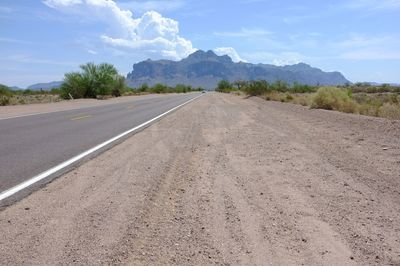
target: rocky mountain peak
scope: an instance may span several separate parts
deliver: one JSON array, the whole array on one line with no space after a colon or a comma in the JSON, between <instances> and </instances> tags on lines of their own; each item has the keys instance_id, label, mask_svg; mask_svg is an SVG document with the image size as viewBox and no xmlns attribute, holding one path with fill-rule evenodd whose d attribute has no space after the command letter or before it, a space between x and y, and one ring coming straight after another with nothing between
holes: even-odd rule
<instances>
[{"instance_id":1,"label":"rocky mountain peak","mask_svg":"<svg viewBox=\"0 0 400 266\"><path fill-rule=\"evenodd\" d=\"M230 57L226 55L220 56L219 56L212 51L213 50L205 51L201 50L197 50L197 51L191 54L185 59L184 60L191 62L210 61L214 61L224 63L231 63L232 61Z\"/></svg>"},{"instance_id":2,"label":"rocky mountain peak","mask_svg":"<svg viewBox=\"0 0 400 266\"><path fill-rule=\"evenodd\" d=\"M180 61L161 60L155 61L149 60L137 63L133 65L133 71L127 75L127 85L134 87L138 87L144 84L153 85L157 83L163 83L170 86L174 86L178 84L190 85L194 87L202 87L208 89L212 89L216 87L219 81L224 79L232 82L238 80L265 80L269 82L273 82L281 80L291 84L295 82L311 85L341 85L349 82L340 72L325 72L319 69L304 63L300 63L292 65L280 66L262 64L240 63L234 63L228 55L219 56L212 51L206 51L198 50Z\"/></svg>"}]
</instances>

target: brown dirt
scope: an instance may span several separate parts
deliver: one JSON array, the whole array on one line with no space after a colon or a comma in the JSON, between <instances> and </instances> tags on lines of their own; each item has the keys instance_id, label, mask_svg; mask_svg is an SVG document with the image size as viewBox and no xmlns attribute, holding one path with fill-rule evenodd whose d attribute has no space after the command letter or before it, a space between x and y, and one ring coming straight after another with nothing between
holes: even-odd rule
<instances>
[{"instance_id":1,"label":"brown dirt","mask_svg":"<svg viewBox=\"0 0 400 266\"><path fill-rule=\"evenodd\" d=\"M55 181L0 213L0 265L52 265L56 264L205 265L214 264L239 265L400 265L400 123L396 121L310 109L301 106L264 101L258 98L244 99L236 96L211 93L186 106L155 124Z\"/></svg>"}]
</instances>

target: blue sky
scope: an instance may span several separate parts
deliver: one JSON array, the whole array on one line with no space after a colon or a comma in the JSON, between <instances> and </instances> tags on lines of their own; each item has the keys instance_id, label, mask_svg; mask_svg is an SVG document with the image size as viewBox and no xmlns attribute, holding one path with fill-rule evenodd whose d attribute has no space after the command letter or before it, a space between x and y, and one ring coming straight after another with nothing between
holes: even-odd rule
<instances>
[{"instance_id":1,"label":"blue sky","mask_svg":"<svg viewBox=\"0 0 400 266\"><path fill-rule=\"evenodd\" d=\"M327 71L340 71L352 81L400 82L400 0L295 1L291 0L221 0L217 1L163 0L142 1L120 0L1 0L0 5L0 82L7 85L24 87L34 83L61 80L65 72L77 70L79 65L88 62L108 62L114 64L123 75L131 71L133 63L149 58L156 59L164 58L178 60L198 49L213 50L220 54L228 53L235 61L241 60L253 63L267 63L280 65L304 62Z\"/></svg>"}]
</instances>

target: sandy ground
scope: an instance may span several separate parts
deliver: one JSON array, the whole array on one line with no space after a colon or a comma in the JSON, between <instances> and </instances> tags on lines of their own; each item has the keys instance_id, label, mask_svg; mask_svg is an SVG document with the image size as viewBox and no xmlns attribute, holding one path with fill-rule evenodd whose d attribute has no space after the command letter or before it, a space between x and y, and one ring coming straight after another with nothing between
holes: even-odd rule
<instances>
[{"instance_id":1,"label":"sandy ground","mask_svg":"<svg viewBox=\"0 0 400 266\"><path fill-rule=\"evenodd\" d=\"M264 101L256 98L244 99L236 96L211 93L188 105L73 171L59 178L41 190L0 212L0 265L108 264L155 265L400 265L400 122L319 110L309 110L301 106Z\"/></svg>"},{"instance_id":2,"label":"sandy ground","mask_svg":"<svg viewBox=\"0 0 400 266\"><path fill-rule=\"evenodd\" d=\"M160 97L164 97L169 94L160 95L152 94L151 95L131 96L127 96L109 99L105 100L89 99L78 99L58 102L50 103L44 103L32 104L20 105L0 106L0 119L42 113L55 112L76 109L105 105L117 103L130 101L138 99Z\"/></svg>"}]
</instances>

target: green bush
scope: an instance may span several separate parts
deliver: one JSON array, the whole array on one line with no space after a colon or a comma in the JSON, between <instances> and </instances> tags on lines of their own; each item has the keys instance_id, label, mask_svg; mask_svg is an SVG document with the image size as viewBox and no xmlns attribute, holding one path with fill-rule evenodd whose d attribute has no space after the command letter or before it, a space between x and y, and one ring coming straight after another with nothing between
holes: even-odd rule
<instances>
[{"instance_id":1,"label":"green bush","mask_svg":"<svg viewBox=\"0 0 400 266\"><path fill-rule=\"evenodd\" d=\"M112 95L117 96L121 95L125 87L124 82L124 78L118 74L118 72L114 66L110 64L104 63L97 65L93 63L89 63L80 66L82 72L75 72L65 73L64 82L61 87L61 97L66 99L70 98L70 94L74 98L95 98L98 96Z\"/></svg>"},{"instance_id":2,"label":"green bush","mask_svg":"<svg viewBox=\"0 0 400 266\"><path fill-rule=\"evenodd\" d=\"M111 93L114 97L119 97L125 92L126 88L125 81L125 77L121 76L117 76L114 86Z\"/></svg>"},{"instance_id":3,"label":"green bush","mask_svg":"<svg viewBox=\"0 0 400 266\"><path fill-rule=\"evenodd\" d=\"M357 111L357 103L353 101L349 94L349 91L347 90L334 87L322 87L317 90L316 94L312 97L311 108L342 111L344 112L353 113Z\"/></svg>"},{"instance_id":4,"label":"green bush","mask_svg":"<svg viewBox=\"0 0 400 266\"><path fill-rule=\"evenodd\" d=\"M7 87L7 86L0 84L0 106L4 106L10 104L10 99L13 95L13 94L12 90Z\"/></svg>"},{"instance_id":5,"label":"green bush","mask_svg":"<svg viewBox=\"0 0 400 266\"><path fill-rule=\"evenodd\" d=\"M152 93L156 93L158 94L163 93L167 93L169 90L167 86L163 84L159 83L155 85L151 88L150 87L150 92Z\"/></svg>"},{"instance_id":6,"label":"green bush","mask_svg":"<svg viewBox=\"0 0 400 266\"><path fill-rule=\"evenodd\" d=\"M218 84L216 89L214 89L218 92L228 93L234 90L232 85L229 81L225 80L221 80Z\"/></svg>"},{"instance_id":7,"label":"green bush","mask_svg":"<svg viewBox=\"0 0 400 266\"><path fill-rule=\"evenodd\" d=\"M279 80L276 81L270 85L272 91L273 90L280 92L285 92L289 90L289 87L287 83L283 81Z\"/></svg>"},{"instance_id":8,"label":"green bush","mask_svg":"<svg viewBox=\"0 0 400 266\"><path fill-rule=\"evenodd\" d=\"M300 84L296 82L295 82L291 90L294 93L309 93L316 92L317 88L313 86Z\"/></svg>"},{"instance_id":9,"label":"green bush","mask_svg":"<svg viewBox=\"0 0 400 266\"><path fill-rule=\"evenodd\" d=\"M266 93L271 91L270 85L269 85L267 81L263 80L258 80L256 81L250 81L244 88L244 92L250 96L257 96L262 95Z\"/></svg>"}]
</instances>

